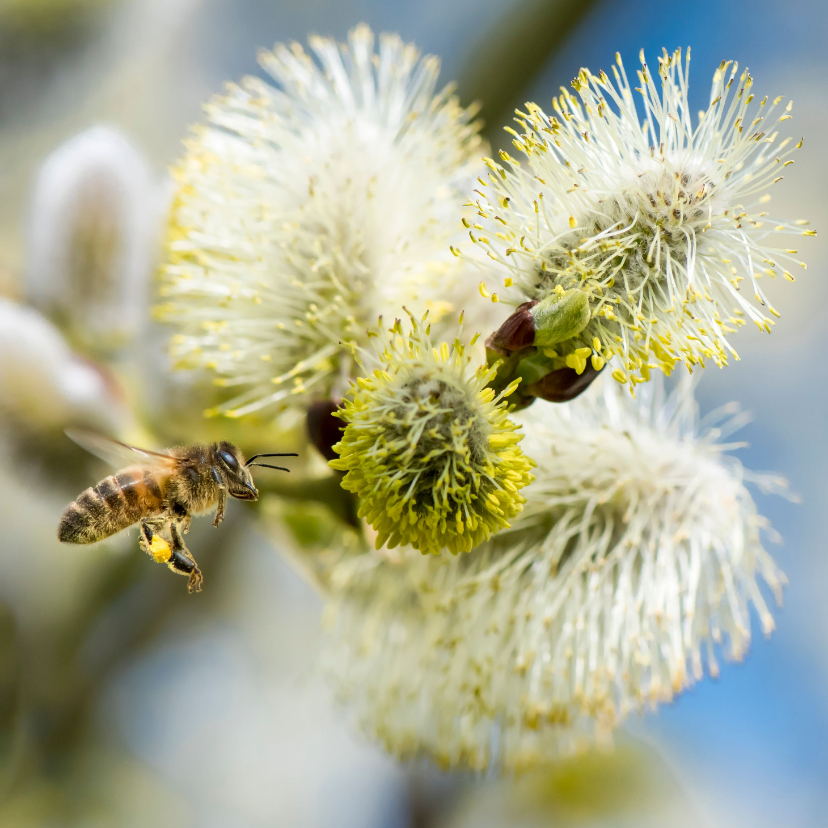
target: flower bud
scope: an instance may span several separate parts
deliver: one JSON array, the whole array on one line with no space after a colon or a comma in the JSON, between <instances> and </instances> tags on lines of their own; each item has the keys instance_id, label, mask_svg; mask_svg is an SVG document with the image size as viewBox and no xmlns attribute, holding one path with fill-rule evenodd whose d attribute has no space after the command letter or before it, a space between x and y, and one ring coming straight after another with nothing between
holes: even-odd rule
<instances>
[{"instance_id":1,"label":"flower bud","mask_svg":"<svg viewBox=\"0 0 828 828\"><path fill-rule=\"evenodd\" d=\"M582 373L578 374L576 370L569 367L565 367L552 371L541 379L529 385L523 390L528 394L546 401L558 403L567 402L577 397L587 389L597 377L599 373L591 364L587 364Z\"/></svg>"},{"instance_id":2,"label":"flower bud","mask_svg":"<svg viewBox=\"0 0 828 828\"><path fill-rule=\"evenodd\" d=\"M313 403L309 406L306 417L307 429L310 440L327 461L333 460L338 457L337 453L333 450L333 446L341 439L344 426L340 420L336 418L335 413L339 410L341 403L333 400L321 400Z\"/></svg>"},{"instance_id":3,"label":"flower bud","mask_svg":"<svg viewBox=\"0 0 828 828\"><path fill-rule=\"evenodd\" d=\"M44 161L35 183L29 233L29 260L25 284L28 301L58 325L73 345L94 356L117 350L139 334L146 322L149 282L155 263L157 238L163 203L163 188L155 181L144 157L119 130L97 125L63 143Z\"/></svg>"},{"instance_id":4,"label":"flower bud","mask_svg":"<svg viewBox=\"0 0 828 828\"><path fill-rule=\"evenodd\" d=\"M531 309L538 304L537 300L522 303L515 311L487 341L487 346L496 351L503 351L507 353L517 352L534 345L536 325Z\"/></svg>"},{"instance_id":5,"label":"flower bud","mask_svg":"<svg viewBox=\"0 0 828 828\"><path fill-rule=\"evenodd\" d=\"M121 390L102 369L72 352L60 332L46 319L33 309L0 298L0 431L8 429L13 434L59 435L64 441L63 430L71 426L100 431L112 431L121 427L126 419Z\"/></svg>"}]
</instances>

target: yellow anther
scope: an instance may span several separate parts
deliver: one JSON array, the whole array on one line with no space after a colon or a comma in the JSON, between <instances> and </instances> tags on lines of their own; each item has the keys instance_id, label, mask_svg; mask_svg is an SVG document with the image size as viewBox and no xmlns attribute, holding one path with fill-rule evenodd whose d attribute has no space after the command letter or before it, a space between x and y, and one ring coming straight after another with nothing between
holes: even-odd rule
<instances>
[{"instance_id":1,"label":"yellow anther","mask_svg":"<svg viewBox=\"0 0 828 828\"><path fill-rule=\"evenodd\" d=\"M586 366L586 358L575 352L574 352L567 355L565 361L567 367L575 370L578 375L582 374Z\"/></svg>"}]
</instances>

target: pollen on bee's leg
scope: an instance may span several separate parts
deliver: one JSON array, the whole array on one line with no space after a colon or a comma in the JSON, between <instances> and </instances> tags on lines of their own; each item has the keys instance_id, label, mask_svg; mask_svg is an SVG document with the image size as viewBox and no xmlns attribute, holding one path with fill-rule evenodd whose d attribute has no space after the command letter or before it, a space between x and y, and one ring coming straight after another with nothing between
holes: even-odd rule
<instances>
[{"instance_id":1,"label":"pollen on bee's leg","mask_svg":"<svg viewBox=\"0 0 828 828\"><path fill-rule=\"evenodd\" d=\"M167 563L172 553L170 545L164 538L157 534L154 534L151 540L148 552L157 563Z\"/></svg>"}]
</instances>

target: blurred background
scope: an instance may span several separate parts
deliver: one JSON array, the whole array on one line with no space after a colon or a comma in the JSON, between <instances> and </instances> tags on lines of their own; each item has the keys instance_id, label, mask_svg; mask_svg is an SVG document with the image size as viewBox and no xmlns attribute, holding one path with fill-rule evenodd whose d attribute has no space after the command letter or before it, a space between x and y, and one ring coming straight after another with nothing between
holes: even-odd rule
<instances>
[{"instance_id":1,"label":"blurred background","mask_svg":"<svg viewBox=\"0 0 828 828\"><path fill-rule=\"evenodd\" d=\"M760 507L785 539L774 552L790 580L776 633L766 642L757 628L750 655L655 714L632 720L618 735L615 752L591 754L516 780L441 774L425 765L401 766L359 736L313 673L320 600L283 558L278 536L233 503L220 533L195 523L191 542L208 579L205 594L188 597L181 580L148 563L131 538L92 548L61 548L53 535L64 506L104 470L62 436L66 425L80 425L169 442L212 433L199 418L207 391L166 375L162 333L147 323L161 222L171 191L167 172L203 102L226 81L257 71L256 49L313 32L342 38L359 21L399 34L442 59L444 81L456 80L463 103L480 100L490 142L504 147L502 127L526 99L543 105L583 67L609 67L617 50L632 69L643 46L652 65L661 48L692 47L691 104L706 107L712 71L724 57L750 67L758 93L793 97L793 132L806 140L785 185L775 189L774 212L825 229L828 210L828 107L828 5L822 0L645 3L641 0L233 0L0 0L0 826L195 826L199 827L344 826L404 828L569 825L632 826L825 826L828 801L828 559L824 550L828 488L828 369L818 359L828 290L824 235L802 250L809 267L794 284L771 285L770 298L783 315L771 338L750 330L738 335L741 360L722 372L710 369L700 387L702 413L734 399L754 414L739 455L747 467L788 476L801 504L756 495Z\"/></svg>"}]
</instances>

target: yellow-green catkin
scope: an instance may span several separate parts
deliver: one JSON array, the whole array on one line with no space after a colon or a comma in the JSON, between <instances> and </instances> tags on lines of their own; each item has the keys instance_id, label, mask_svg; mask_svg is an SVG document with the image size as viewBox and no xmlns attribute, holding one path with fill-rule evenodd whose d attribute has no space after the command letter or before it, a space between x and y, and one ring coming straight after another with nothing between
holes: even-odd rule
<instances>
[{"instance_id":1,"label":"yellow-green catkin","mask_svg":"<svg viewBox=\"0 0 828 828\"><path fill-rule=\"evenodd\" d=\"M474 371L459 335L452 344L433 345L426 315L420 322L411 317L411 330L406 334L399 319L389 331L382 331L377 355L380 365L370 375L356 380L339 416L347 423L342 439L333 449L341 456L329 465L346 473L341 485L360 496L359 514L377 531L376 547L408 544L424 553L467 552L510 524L509 520L519 513L525 500L518 492L532 480L532 461L520 451L518 427L508 419L507 397L516 389L516 383L497 395L487 384L495 373L483 365Z\"/></svg>"}]
</instances>

